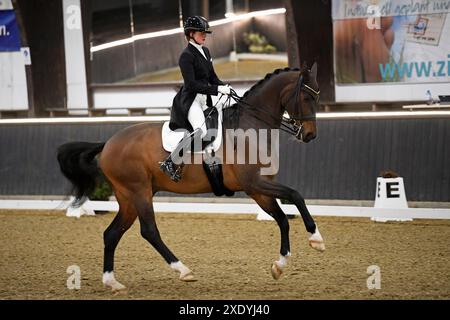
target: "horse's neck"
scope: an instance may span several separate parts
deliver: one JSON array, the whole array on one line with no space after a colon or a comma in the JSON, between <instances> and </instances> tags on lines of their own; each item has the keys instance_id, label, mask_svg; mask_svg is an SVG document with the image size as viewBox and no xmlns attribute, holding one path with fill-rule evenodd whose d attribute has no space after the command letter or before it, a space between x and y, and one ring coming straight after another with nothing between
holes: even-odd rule
<instances>
[{"instance_id":1,"label":"horse's neck","mask_svg":"<svg viewBox=\"0 0 450 320\"><path fill-rule=\"evenodd\" d=\"M278 128L281 123L281 120L283 112L281 104L281 91L292 82L292 76L287 73L278 75L271 79L260 88L258 93L256 93L251 95L244 101L253 107L251 112L246 112L247 105L241 106L242 110L240 113L242 118L243 117L268 120L273 123L273 128Z\"/></svg>"}]
</instances>

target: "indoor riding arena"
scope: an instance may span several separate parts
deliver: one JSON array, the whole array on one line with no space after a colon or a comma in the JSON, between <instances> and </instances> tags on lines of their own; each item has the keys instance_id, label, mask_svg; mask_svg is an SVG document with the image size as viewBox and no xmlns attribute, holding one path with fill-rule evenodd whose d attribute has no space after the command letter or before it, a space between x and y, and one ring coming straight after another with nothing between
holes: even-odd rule
<instances>
[{"instance_id":1,"label":"indoor riding arena","mask_svg":"<svg viewBox=\"0 0 450 320\"><path fill-rule=\"evenodd\" d=\"M0 0L0 300L258 300L442 300L450 300L450 19L449 1L363 0L284 1L270 0L170 1L140 0ZM182 153L184 164L176 163L179 145L193 147L196 130L190 115L181 134L174 129L178 95L192 96L187 111L204 98L202 113L207 134L200 143L202 149ZM186 74L183 56L189 49L195 60ZM203 23L190 30L187 17ZM215 142L205 147L205 139L214 131ZM216 78L200 79L207 72L215 72ZM176 171L164 166L169 156ZM197 156L204 161L188 163Z\"/></svg>"}]
</instances>

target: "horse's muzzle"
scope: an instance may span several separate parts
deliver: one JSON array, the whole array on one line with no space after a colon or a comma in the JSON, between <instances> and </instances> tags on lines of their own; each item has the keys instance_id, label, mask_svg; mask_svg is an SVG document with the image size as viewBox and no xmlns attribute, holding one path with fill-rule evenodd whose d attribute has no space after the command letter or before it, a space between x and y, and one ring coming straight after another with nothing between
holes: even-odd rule
<instances>
[{"instance_id":1,"label":"horse's muzzle","mask_svg":"<svg viewBox=\"0 0 450 320\"><path fill-rule=\"evenodd\" d=\"M308 132L302 139L303 142L307 143L315 139L316 138L316 134L312 133L313 132Z\"/></svg>"},{"instance_id":2,"label":"horse's muzzle","mask_svg":"<svg viewBox=\"0 0 450 320\"><path fill-rule=\"evenodd\" d=\"M298 131L296 135L296 138L301 141L305 143L307 143L315 139L316 137L316 127L315 122L309 121L307 121L302 123L298 122L296 124L298 127Z\"/></svg>"},{"instance_id":3,"label":"horse's muzzle","mask_svg":"<svg viewBox=\"0 0 450 320\"><path fill-rule=\"evenodd\" d=\"M316 134L315 133L311 131L305 132L305 127L302 125L300 125L298 131L296 135L296 138L301 141L307 143L311 141L316 138Z\"/></svg>"}]
</instances>

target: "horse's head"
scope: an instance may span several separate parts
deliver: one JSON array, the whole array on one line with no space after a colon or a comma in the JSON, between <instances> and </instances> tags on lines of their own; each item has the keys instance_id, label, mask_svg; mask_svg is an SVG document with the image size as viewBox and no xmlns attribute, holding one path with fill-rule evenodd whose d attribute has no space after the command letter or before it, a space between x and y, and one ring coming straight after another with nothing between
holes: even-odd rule
<instances>
[{"instance_id":1,"label":"horse's head","mask_svg":"<svg viewBox=\"0 0 450 320\"><path fill-rule=\"evenodd\" d=\"M316 124L316 112L319 101L319 94L320 94L317 82L317 65L315 62L309 70L305 65L301 70L298 78L294 81L292 86L288 86L282 101L285 111L287 111L293 124L299 128L299 132L296 136L299 140L307 143L314 139L317 133Z\"/></svg>"}]
</instances>

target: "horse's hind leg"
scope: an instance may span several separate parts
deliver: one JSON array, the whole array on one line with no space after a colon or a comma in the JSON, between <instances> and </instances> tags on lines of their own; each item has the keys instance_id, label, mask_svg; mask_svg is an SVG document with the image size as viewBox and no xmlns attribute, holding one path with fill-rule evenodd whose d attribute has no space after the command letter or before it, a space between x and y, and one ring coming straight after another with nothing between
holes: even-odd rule
<instances>
[{"instance_id":1,"label":"horse's hind leg","mask_svg":"<svg viewBox=\"0 0 450 320\"><path fill-rule=\"evenodd\" d=\"M114 256L115 250L123 234L131 227L137 216L135 211L129 205L125 198L120 197L116 194L120 208L116 216L104 233L104 258L103 281L104 285L111 288L113 292L122 291L126 289L125 286L120 283L115 279L114 272Z\"/></svg>"},{"instance_id":2,"label":"horse's hind leg","mask_svg":"<svg viewBox=\"0 0 450 320\"><path fill-rule=\"evenodd\" d=\"M175 256L165 244L162 240L156 224L155 216L152 201L152 195L142 196L137 195L135 198L135 202L141 227L141 234L161 255L170 266L171 268L180 273L180 279L183 281L195 281L192 271L181 262Z\"/></svg>"},{"instance_id":3,"label":"horse's hind leg","mask_svg":"<svg viewBox=\"0 0 450 320\"><path fill-rule=\"evenodd\" d=\"M275 219L280 229L281 239L280 258L272 264L271 272L274 279L277 280L281 277L284 268L287 264L288 257L290 256L289 231L289 225L287 217L279 206L275 198L258 194L251 196L258 204L261 208Z\"/></svg>"}]
</instances>

